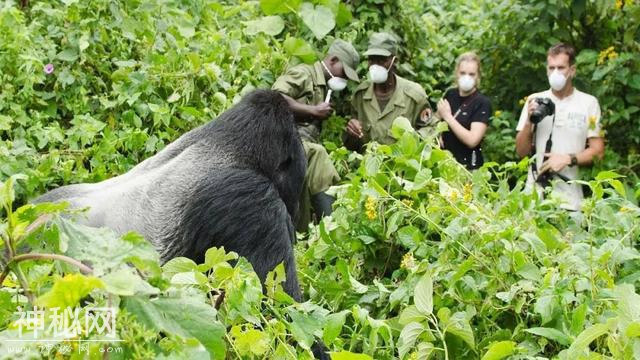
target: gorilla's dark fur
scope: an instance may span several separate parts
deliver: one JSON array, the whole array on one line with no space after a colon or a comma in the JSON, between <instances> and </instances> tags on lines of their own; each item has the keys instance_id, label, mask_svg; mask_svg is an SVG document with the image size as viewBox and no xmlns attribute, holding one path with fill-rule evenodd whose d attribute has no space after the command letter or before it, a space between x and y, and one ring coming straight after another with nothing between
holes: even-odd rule
<instances>
[{"instance_id":1,"label":"gorilla's dark fur","mask_svg":"<svg viewBox=\"0 0 640 360\"><path fill-rule=\"evenodd\" d=\"M281 262L285 262L286 276L285 290L299 302L301 298L295 267L293 247L295 236L293 223L306 169L306 160L300 139L294 126L293 116L284 98L278 92L259 90L249 94L238 104L212 121L185 134L154 156L142 162L125 174L96 184L80 184L61 187L43 195L35 202L69 201L74 208L90 207L86 223L91 226L111 228L121 234L131 230L139 232L154 244L160 253L163 262L178 256L184 256L202 262L206 250L214 245L248 258L263 283L268 272Z\"/></svg>"}]
</instances>

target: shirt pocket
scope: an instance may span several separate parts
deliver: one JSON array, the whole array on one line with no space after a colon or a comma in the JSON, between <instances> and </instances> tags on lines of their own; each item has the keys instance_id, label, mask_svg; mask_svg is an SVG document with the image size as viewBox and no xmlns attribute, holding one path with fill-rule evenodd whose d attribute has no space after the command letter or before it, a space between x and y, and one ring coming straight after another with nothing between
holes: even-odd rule
<instances>
[{"instance_id":1,"label":"shirt pocket","mask_svg":"<svg viewBox=\"0 0 640 360\"><path fill-rule=\"evenodd\" d=\"M569 112L567 118L567 127L579 131L585 131L587 128L587 117L585 113L575 112Z\"/></svg>"}]
</instances>

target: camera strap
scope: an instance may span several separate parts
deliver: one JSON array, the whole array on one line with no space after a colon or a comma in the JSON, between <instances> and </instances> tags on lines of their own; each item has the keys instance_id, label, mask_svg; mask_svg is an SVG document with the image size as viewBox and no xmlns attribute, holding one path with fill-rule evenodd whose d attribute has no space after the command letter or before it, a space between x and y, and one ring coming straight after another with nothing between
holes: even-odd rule
<instances>
[{"instance_id":1,"label":"camera strap","mask_svg":"<svg viewBox=\"0 0 640 360\"><path fill-rule=\"evenodd\" d=\"M534 124L534 140L533 138L534 143L532 147L531 157L535 161L531 164L531 168L534 179L537 179L538 175L537 159L535 159L537 145L536 147L537 140L536 142L537 135L538 137L537 130L538 124ZM551 152L552 147L553 143L552 140L553 132L555 124L556 113L554 112L552 119L552 124L550 133L545 145L545 151L543 155L544 160L544 154Z\"/></svg>"}]
</instances>

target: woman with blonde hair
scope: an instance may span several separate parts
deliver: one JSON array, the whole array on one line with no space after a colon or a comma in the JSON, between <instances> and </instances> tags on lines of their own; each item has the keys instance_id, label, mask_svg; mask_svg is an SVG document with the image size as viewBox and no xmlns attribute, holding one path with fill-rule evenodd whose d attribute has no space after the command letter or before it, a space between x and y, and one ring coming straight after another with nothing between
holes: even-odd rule
<instances>
[{"instance_id":1,"label":"woman with blonde hair","mask_svg":"<svg viewBox=\"0 0 640 360\"><path fill-rule=\"evenodd\" d=\"M471 170L481 167L484 162L481 150L481 143L487 129L489 120L492 112L489 98L479 92L478 87L480 80L480 59L475 53L469 52L459 56L456 63L455 76L457 87L449 89L445 94L444 98L437 103L437 115L449 125L449 131L442 133L443 148L452 152L456 160Z\"/></svg>"}]
</instances>

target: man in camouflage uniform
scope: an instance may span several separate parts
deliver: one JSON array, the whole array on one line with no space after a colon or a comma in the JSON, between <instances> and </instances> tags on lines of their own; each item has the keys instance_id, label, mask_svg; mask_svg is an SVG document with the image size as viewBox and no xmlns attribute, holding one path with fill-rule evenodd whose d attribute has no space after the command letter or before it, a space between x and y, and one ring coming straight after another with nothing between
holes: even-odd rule
<instances>
[{"instance_id":1,"label":"man in camouflage uniform","mask_svg":"<svg viewBox=\"0 0 640 360\"><path fill-rule=\"evenodd\" d=\"M311 65L302 64L291 67L273 83L272 89L281 92L289 103L296 119L297 128L302 140L308 164L304 188L300 203L300 213L296 228L300 231L305 231L311 219L311 206L318 217L331 215L333 198L325 193L328 188L339 181L339 176L326 150L320 143L320 132L323 120L329 117L333 110L327 99L327 93L331 86L335 92L346 86L346 78L356 81L360 81L355 70L359 62L359 55L355 49L350 43L337 39L332 43L325 58Z\"/></svg>"},{"instance_id":2,"label":"man in camouflage uniform","mask_svg":"<svg viewBox=\"0 0 640 360\"><path fill-rule=\"evenodd\" d=\"M368 57L369 69L369 80L362 82L355 91L352 100L352 118L347 125L346 130L345 145L352 150L360 150L363 144L372 140L384 144L394 143L395 139L391 135L392 124L395 119L402 116L407 118L416 129L425 125L420 116L424 110L427 117L430 112L430 105L424 89L418 84L397 75L395 71L395 64L397 60L397 40L389 33L373 33L369 40L368 50L363 54Z\"/></svg>"}]
</instances>

